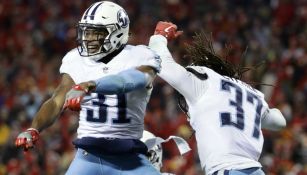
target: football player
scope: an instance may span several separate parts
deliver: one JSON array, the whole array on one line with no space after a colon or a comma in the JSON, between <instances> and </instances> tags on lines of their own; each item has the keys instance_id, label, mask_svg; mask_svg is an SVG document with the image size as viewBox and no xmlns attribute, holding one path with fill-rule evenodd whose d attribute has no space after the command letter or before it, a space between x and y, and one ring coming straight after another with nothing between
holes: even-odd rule
<instances>
[{"instance_id":1,"label":"football player","mask_svg":"<svg viewBox=\"0 0 307 175\"><path fill-rule=\"evenodd\" d=\"M39 138L39 133L54 123L56 119L64 108L79 111L79 123L76 139L73 143L77 149L75 157L66 173L67 175L86 174L114 174L153 175L160 174L151 164L146 156L147 146L140 140L144 127L144 115L146 106L152 90L152 82L160 68L160 58L145 46L137 46L127 45L129 34L129 19L125 10L117 4L107 1L99 1L87 8L77 26L77 35L78 47L70 51L64 56L60 70L62 80L50 98L40 108L33 120L31 128L19 134L15 142L16 146L26 149L32 148ZM97 81L89 81L98 79Z\"/></svg>"},{"instance_id":2,"label":"football player","mask_svg":"<svg viewBox=\"0 0 307 175\"><path fill-rule=\"evenodd\" d=\"M252 87L248 84L240 80L241 72L224 59L215 54L212 45L212 40L203 33L197 34L193 43L187 46L188 55L193 59L192 65L185 68L175 62L170 52L167 47L167 42L179 36L182 32L177 30L177 26L169 22L159 22L156 27L155 33L150 39L149 46L159 54L162 61L161 65L162 69L158 75L178 91L182 96L180 103L184 110L188 114L190 123L195 132L196 138L201 165L206 174L211 175L229 174L234 175L250 174L255 175L262 175L261 165L258 160L262 150L263 142L263 136L261 128L273 130L280 130L286 126L286 122L283 116L279 110L274 108L270 108L264 98L264 94Z\"/></svg>"}]
</instances>

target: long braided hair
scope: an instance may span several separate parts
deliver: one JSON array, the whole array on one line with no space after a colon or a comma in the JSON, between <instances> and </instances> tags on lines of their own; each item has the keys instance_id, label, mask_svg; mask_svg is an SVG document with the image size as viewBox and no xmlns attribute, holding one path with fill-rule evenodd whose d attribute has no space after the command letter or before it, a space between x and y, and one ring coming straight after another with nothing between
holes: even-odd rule
<instances>
[{"instance_id":1,"label":"long braided hair","mask_svg":"<svg viewBox=\"0 0 307 175\"><path fill-rule=\"evenodd\" d=\"M213 47L212 34L208 35L203 31L196 33L193 37L193 42L190 44L185 44L187 53L188 54L184 56L192 59L192 66L205 66L209 68L222 75L232 78L241 80L244 73L252 69L254 69L263 64L263 63L259 64L254 67L244 67L241 63L237 65L233 64L228 61L228 56L230 55L231 47L226 47L226 54L225 59L218 55L215 51ZM180 108L189 118L188 113L188 106L182 94L177 93L177 98L178 104ZM246 54L246 50L245 50L241 58ZM194 74L191 70L187 68L187 70Z\"/></svg>"},{"instance_id":2,"label":"long braided hair","mask_svg":"<svg viewBox=\"0 0 307 175\"><path fill-rule=\"evenodd\" d=\"M215 51L213 47L212 36L212 34L208 35L203 31L199 32L201 33L196 33L194 37L193 35L193 40L192 44L186 44L186 49L187 53L186 57L188 57L192 59L192 65L199 66L205 66L209 68L222 75L228 76L228 77L237 79L241 79L244 72L245 72L251 69L250 68L244 67L240 64L238 66L233 64L228 61L228 55L229 57L231 51L231 47L226 46L226 54L225 59L218 55Z\"/></svg>"}]
</instances>

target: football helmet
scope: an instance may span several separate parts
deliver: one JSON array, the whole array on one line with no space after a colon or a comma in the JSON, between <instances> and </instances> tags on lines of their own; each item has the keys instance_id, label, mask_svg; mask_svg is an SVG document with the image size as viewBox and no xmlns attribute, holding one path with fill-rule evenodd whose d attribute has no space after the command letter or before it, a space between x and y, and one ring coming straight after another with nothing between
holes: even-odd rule
<instances>
[{"instance_id":1,"label":"football helmet","mask_svg":"<svg viewBox=\"0 0 307 175\"><path fill-rule=\"evenodd\" d=\"M78 23L77 28L77 34L78 50L80 55L88 57L97 61L118 49L123 47L128 41L129 33L129 18L125 10L120 6L112 2L106 1L101 1L93 4L85 11L81 19Z\"/></svg>"},{"instance_id":2,"label":"football helmet","mask_svg":"<svg viewBox=\"0 0 307 175\"><path fill-rule=\"evenodd\" d=\"M148 148L147 156L149 160L156 169L160 172L160 170L162 166L162 149L162 145L160 144L158 144L151 148L147 145L151 145L152 141L156 139L156 136L151 133L151 132L144 130L143 132L143 136L140 140L146 144Z\"/></svg>"}]
</instances>

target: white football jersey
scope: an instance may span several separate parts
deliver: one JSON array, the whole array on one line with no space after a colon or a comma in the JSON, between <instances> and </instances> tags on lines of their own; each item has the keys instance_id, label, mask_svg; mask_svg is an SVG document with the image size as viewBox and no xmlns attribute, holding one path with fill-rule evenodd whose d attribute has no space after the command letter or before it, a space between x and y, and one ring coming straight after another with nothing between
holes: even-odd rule
<instances>
[{"instance_id":1,"label":"white football jersey","mask_svg":"<svg viewBox=\"0 0 307 175\"><path fill-rule=\"evenodd\" d=\"M79 124L77 132L77 138L89 137L102 138L140 139L144 128L144 114L152 89L145 88L125 94L111 95L106 95L95 93L85 96L81 105ZM152 51L145 46L135 46L127 45L122 51L106 64L102 62L97 62L85 57L80 56L76 48L68 53L63 59L60 69L60 73L64 73L69 74L76 84L91 80L95 80L108 75L115 74L127 69L137 67L143 65L151 66L158 71L160 70L160 58Z\"/></svg>"},{"instance_id":2,"label":"white football jersey","mask_svg":"<svg viewBox=\"0 0 307 175\"><path fill-rule=\"evenodd\" d=\"M162 63L162 69L159 76L167 82L185 97L189 108L190 123L195 132L197 142L198 152L201 164L207 175L209 175L218 170L227 169L241 169L253 167L262 167L258 161L263 145L263 137L261 129L261 119L268 109L268 105L264 99L264 95L260 92L241 81L222 76L210 69L205 67L191 66L190 68L196 71L197 76L184 68L175 62L166 46L167 42L165 38L158 35L153 35L150 40L149 47L161 55Z\"/></svg>"},{"instance_id":3,"label":"white football jersey","mask_svg":"<svg viewBox=\"0 0 307 175\"><path fill-rule=\"evenodd\" d=\"M265 102L263 94L242 81L223 76L206 67L193 67L200 72L208 74L208 79L202 81L207 83L207 89L202 95L198 96L198 100L192 103L188 101L189 109L190 123L195 131L197 142L198 150L202 165L208 175L218 170L225 169L241 169L253 167L262 167L258 161L263 145L263 137L261 129L261 118L268 109L268 104ZM202 85L194 84L191 89Z\"/></svg>"}]
</instances>

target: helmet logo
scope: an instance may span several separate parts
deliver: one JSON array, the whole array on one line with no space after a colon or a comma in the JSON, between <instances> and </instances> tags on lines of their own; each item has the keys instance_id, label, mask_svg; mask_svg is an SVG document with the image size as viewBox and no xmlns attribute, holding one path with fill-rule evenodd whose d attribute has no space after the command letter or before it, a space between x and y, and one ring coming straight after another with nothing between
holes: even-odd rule
<instances>
[{"instance_id":1,"label":"helmet logo","mask_svg":"<svg viewBox=\"0 0 307 175\"><path fill-rule=\"evenodd\" d=\"M120 10L119 10L117 14L117 18L118 22L122 28L126 28L127 27L129 23L129 19L127 13L122 9Z\"/></svg>"}]
</instances>

